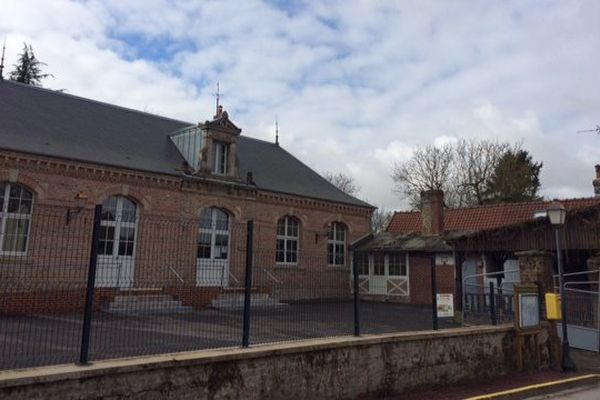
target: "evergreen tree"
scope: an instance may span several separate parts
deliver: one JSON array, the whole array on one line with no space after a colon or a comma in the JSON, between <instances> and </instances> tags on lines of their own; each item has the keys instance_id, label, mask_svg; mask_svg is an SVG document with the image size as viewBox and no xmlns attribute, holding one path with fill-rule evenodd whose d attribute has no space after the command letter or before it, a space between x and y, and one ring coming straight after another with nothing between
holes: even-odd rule
<instances>
[{"instance_id":1,"label":"evergreen tree","mask_svg":"<svg viewBox=\"0 0 600 400\"><path fill-rule=\"evenodd\" d=\"M492 203L509 202L518 202L540 200L538 193L541 185L539 175L543 164L542 162L536 163L532 161L532 156L525 150L508 150L499 161L492 174L488 183L488 202Z\"/></svg>"},{"instance_id":2,"label":"evergreen tree","mask_svg":"<svg viewBox=\"0 0 600 400\"><path fill-rule=\"evenodd\" d=\"M24 44L23 52L19 56L18 62L14 65L15 69L10 74L10 79L19 82L35 86L41 86L41 80L53 75L45 73L42 73L41 67L48 65L38 60L35 56L31 45Z\"/></svg>"}]
</instances>

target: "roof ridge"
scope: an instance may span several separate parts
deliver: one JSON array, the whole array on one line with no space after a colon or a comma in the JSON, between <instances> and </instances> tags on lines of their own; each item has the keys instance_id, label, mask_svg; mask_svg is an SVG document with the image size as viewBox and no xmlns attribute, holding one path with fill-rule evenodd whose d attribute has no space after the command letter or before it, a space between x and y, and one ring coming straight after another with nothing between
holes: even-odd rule
<instances>
[{"instance_id":1,"label":"roof ridge","mask_svg":"<svg viewBox=\"0 0 600 400\"><path fill-rule=\"evenodd\" d=\"M520 202L515 202L493 203L477 205L454 208L446 208L445 210L446 212L467 210L474 209L497 208L511 207L523 205L546 204L551 203L555 201L562 202L571 202L585 200L593 200L597 198L593 196L587 197L570 198L562 199L548 199L536 200ZM596 200L600 202L600 198Z\"/></svg>"},{"instance_id":2,"label":"roof ridge","mask_svg":"<svg viewBox=\"0 0 600 400\"><path fill-rule=\"evenodd\" d=\"M422 212L418 211L404 211L400 210L402 211L394 211L394 214L419 214Z\"/></svg>"},{"instance_id":3,"label":"roof ridge","mask_svg":"<svg viewBox=\"0 0 600 400\"><path fill-rule=\"evenodd\" d=\"M0 81L1 82L9 83L18 86L29 89L33 89L55 95L60 96L67 97L82 101L96 104L125 111L136 113L166 120L185 124L194 125L194 123L160 115L135 109L128 107L113 104L102 101L68 93L48 88L26 84L9 79Z\"/></svg>"}]
</instances>

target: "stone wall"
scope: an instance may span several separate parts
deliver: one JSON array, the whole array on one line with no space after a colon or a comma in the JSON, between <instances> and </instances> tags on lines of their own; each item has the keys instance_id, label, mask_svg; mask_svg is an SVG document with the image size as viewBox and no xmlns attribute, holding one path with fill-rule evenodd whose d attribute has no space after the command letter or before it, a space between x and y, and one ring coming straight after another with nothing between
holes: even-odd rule
<instances>
[{"instance_id":1,"label":"stone wall","mask_svg":"<svg viewBox=\"0 0 600 400\"><path fill-rule=\"evenodd\" d=\"M99 362L87 367L69 365L36 369L0 372L0 399L24 400L49 399L182 399L301 399L342 399L365 395L380 397L424 386L441 386L465 380L482 379L506 374L514 369L514 329L509 326L455 329L435 332L406 333L355 338L351 337L278 344L245 349L184 353L154 357Z\"/></svg>"}]
</instances>

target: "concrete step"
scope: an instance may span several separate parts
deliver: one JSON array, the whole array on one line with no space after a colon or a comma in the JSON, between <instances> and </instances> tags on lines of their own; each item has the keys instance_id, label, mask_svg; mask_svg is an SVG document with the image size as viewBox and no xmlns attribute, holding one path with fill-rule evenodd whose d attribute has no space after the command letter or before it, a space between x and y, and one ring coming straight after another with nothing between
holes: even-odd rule
<instances>
[{"instance_id":1,"label":"concrete step","mask_svg":"<svg viewBox=\"0 0 600 400\"><path fill-rule=\"evenodd\" d=\"M123 296L117 295L114 300L112 304L117 303L117 304L122 303L130 304L139 303L157 302L175 301L172 296L166 295L145 295L127 296Z\"/></svg>"},{"instance_id":2,"label":"concrete step","mask_svg":"<svg viewBox=\"0 0 600 400\"><path fill-rule=\"evenodd\" d=\"M156 294L146 295L125 296L117 295L105 310L107 312L112 313L136 315L147 314L165 314L187 312L192 311L194 307L183 306L179 300L175 300L172 296Z\"/></svg>"},{"instance_id":3,"label":"concrete step","mask_svg":"<svg viewBox=\"0 0 600 400\"><path fill-rule=\"evenodd\" d=\"M211 302L211 307L218 309L243 309L244 305L244 293L224 292ZM270 297L270 295L266 293L257 293L251 293L251 307L263 308L276 307L283 307L289 305L281 302L278 299Z\"/></svg>"}]
</instances>

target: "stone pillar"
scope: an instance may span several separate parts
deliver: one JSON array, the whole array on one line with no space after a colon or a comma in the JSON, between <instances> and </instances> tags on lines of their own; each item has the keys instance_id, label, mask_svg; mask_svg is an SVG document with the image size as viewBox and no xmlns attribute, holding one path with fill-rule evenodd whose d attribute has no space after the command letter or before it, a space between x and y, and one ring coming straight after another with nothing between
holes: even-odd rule
<instances>
[{"instance_id":1,"label":"stone pillar","mask_svg":"<svg viewBox=\"0 0 600 400\"><path fill-rule=\"evenodd\" d=\"M545 293L554 291L554 268L555 254L547 251L530 250L514 253L518 258L521 284L531 286L531 285L538 286L543 297ZM557 332L556 321L546 321L541 324L545 326L548 337L547 345L548 363L553 368L557 368L560 364L561 342ZM542 320L546 320L546 315L545 298L541 298L541 316Z\"/></svg>"},{"instance_id":2,"label":"stone pillar","mask_svg":"<svg viewBox=\"0 0 600 400\"><path fill-rule=\"evenodd\" d=\"M529 250L515 253L518 258L521 284L526 285L538 285L543 293L550 292L554 290L553 271L555 256L552 252L533 250Z\"/></svg>"}]
</instances>

